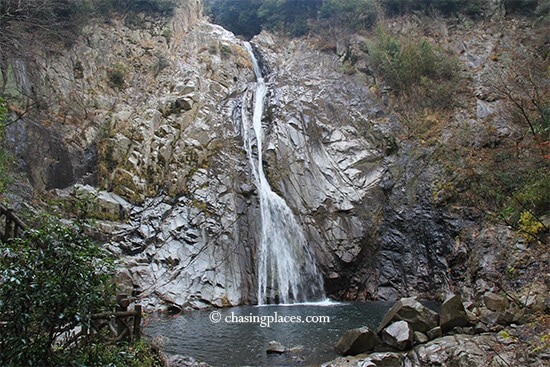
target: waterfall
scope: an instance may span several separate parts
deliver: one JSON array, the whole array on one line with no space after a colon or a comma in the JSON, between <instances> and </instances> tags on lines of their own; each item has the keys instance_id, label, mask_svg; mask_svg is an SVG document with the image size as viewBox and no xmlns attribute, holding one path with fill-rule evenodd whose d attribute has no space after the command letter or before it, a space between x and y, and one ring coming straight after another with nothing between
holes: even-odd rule
<instances>
[{"instance_id":1,"label":"waterfall","mask_svg":"<svg viewBox=\"0 0 550 367\"><path fill-rule=\"evenodd\" d=\"M261 236L258 251L258 304L277 303L298 303L312 301L319 301L325 299L322 275L317 270L314 258L311 253L301 227L283 198L276 194L271 188L264 172L262 158L262 141L263 137L262 122L264 103L268 88L261 71L259 64L249 43L244 43L249 53L257 80L253 87L253 94L247 98L253 98L252 123L250 122L246 99L242 106L241 116L242 120L241 126L245 147L259 195L261 216Z\"/></svg>"}]
</instances>

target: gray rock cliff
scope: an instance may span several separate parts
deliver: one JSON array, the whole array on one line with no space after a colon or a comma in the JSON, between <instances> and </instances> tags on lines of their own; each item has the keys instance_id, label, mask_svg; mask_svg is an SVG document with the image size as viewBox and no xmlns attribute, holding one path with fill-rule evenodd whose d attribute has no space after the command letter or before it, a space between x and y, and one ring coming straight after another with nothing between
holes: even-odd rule
<instances>
[{"instance_id":1,"label":"gray rock cliff","mask_svg":"<svg viewBox=\"0 0 550 367\"><path fill-rule=\"evenodd\" d=\"M177 307L224 306L256 302L256 251L259 221L258 199L240 134L239 115L255 74L242 40L203 18L200 1L189 1L170 18L139 15L140 25L128 25L116 17L108 23L88 25L78 42L68 52L43 59L41 78L31 80L36 100L48 100L48 108L41 116L23 117L8 127L8 137L31 186L38 192L53 189L65 189L75 184L88 184L128 201L124 218L112 217L98 224L110 249L121 256L121 266L126 267L133 283L133 295L146 305ZM452 270L471 243L459 242L456 235L473 226L474 216L434 205L433 186L440 169L432 160L433 149L399 137L405 128L391 112L384 97L369 87L374 83L368 69L351 75L344 71L338 54L321 50L305 38L286 40L265 32L252 39L263 59L264 70L270 85L263 122L266 174L272 187L287 201L303 228L324 277L327 295L339 299L396 299L401 296L423 295L443 299L453 286ZM477 103L470 112L483 118L487 115L488 103ZM480 61L482 50L472 47L463 57Z\"/></svg>"}]
</instances>

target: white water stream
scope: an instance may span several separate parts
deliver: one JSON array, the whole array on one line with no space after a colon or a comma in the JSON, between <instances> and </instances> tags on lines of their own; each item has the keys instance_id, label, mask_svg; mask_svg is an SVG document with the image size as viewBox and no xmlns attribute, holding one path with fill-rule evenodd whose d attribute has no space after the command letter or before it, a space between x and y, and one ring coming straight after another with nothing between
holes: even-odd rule
<instances>
[{"instance_id":1,"label":"white water stream","mask_svg":"<svg viewBox=\"0 0 550 367\"><path fill-rule=\"evenodd\" d=\"M291 210L283 199L272 190L264 172L262 158L262 141L263 137L262 120L265 99L268 88L261 71L259 64L249 43L245 43L251 58L257 80L254 86L252 122L250 122L246 100L243 104L241 127L247 153L253 173L260 200L261 220L261 236L258 252L258 304L279 303L287 304L325 300L322 275L317 270L314 258L311 253L301 227Z\"/></svg>"}]
</instances>

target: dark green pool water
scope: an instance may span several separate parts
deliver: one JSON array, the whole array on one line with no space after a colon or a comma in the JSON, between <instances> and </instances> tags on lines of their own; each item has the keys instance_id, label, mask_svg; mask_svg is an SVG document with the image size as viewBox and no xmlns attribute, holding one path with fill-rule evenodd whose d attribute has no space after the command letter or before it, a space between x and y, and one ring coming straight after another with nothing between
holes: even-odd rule
<instances>
[{"instance_id":1,"label":"dark green pool water","mask_svg":"<svg viewBox=\"0 0 550 367\"><path fill-rule=\"evenodd\" d=\"M187 355L216 367L229 366L292 366L317 365L335 358L334 346L339 337L349 329L365 326L376 329L386 311L391 307L392 302L328 303L319 304L254 306L243 306L212 310L183 312L180 316L173 318L166 317L150 321L145 329L146 335L151 338L160 335L168 338L164 350L168 353ZM281 355L267 354L266 349L270 341L276 341L289 348L300 347L295 351Z\"/></svg>"}]
</instances>

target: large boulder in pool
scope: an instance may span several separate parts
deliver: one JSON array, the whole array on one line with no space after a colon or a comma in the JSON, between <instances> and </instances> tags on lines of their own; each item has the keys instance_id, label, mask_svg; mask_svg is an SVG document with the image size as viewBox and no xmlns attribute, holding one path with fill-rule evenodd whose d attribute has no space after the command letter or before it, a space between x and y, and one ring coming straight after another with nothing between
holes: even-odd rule
<instances>
[{"instance_id":1,"label":"large boulder in pool","mask_svg":"<svg viewBox=\"0 0 550 367\"><path fill-rule=\"evenodd\" d=\"M423 305L413 297L409 298L403 298L396 302L385 315L377 331L380 334L384 328L385 328L393 322L398 321L406 321L414 331L418 331L424 333L437 326L438 326L438 314L434 311Z\"/></svg>"},{"instance_id":2,"label":"large boulder in pool","mask_svg":"<svg viewBox=\"0 0 550 367\"><path fill-rule=\"evenodd\" d=\"M346 332L337 342L335 346L336 351L344 356L351 355L355 355L371 351L380 343L375 333L367 327L360 327L362 328L353 329Z\"/></svg>"}]
</instances>

